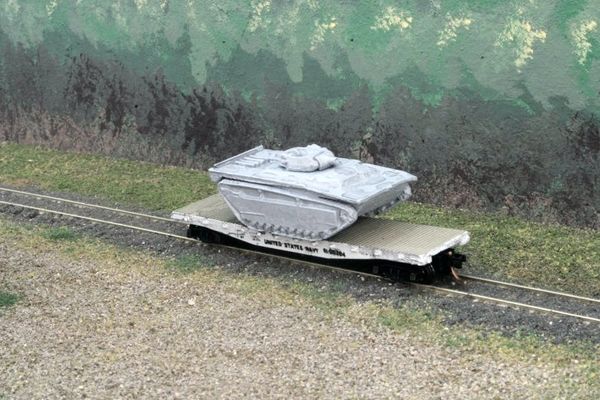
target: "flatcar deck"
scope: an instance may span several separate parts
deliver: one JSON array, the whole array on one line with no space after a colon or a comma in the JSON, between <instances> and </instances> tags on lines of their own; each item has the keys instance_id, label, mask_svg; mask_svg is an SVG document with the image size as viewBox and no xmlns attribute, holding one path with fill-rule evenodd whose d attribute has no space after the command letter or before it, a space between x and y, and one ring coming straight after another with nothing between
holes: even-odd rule
<instances>
[{"instance_id":1,"label":"flatcar deck","mask_svg":"<svg viewBox=\"0 0 600 400\"><path fill-rule=\"evenodd\" d=\"M418 265L424 265L430 263L433 256L446 249L465 244L469 241L469 235L467 231L415 224L392 220L362 217L354 224L327 240L310 241L257 232L246 227L239 223L227 205L218 193L174 211L171 216L175 220L183 221L193 225L201 226L256 245L327 258L368 259L384 259Z\"/></svg>"},{"instance_id":2,"label":"flatcar deck","mask_svg":"<svg viewBox=\"0 0 600 400\"><path fill-rule=\"evenodd\" d=\"M424 255L426 254L433 255L452 246L447 244L458 245L466 244L469 239L468 232L454 229L415 224L393 220L376 218L361 217L355 224L328 240L368 247L380 248L403 253Z\"/></svg>"}]
</instances>

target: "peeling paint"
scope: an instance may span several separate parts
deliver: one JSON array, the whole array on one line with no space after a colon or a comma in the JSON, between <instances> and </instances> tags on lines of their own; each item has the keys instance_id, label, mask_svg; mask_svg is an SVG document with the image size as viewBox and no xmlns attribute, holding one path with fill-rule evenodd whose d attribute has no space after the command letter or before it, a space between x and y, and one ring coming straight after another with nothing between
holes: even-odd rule
<instances>
[{"instance_id":1,"label":"peeling paint","mask_svg":"<svg viewBox=\"0 0 600 400\"><path fill-rule=\"evenodd\" d=\"M391 31L389 30L396 29L402 31L410 28L413 22L413 18L407 11L403 10L399 10L392 6L388 6L381 15L377 16L374 23L371 27L371 29L376 30Z\"/></svg>"},{"instance_id":2,"label":"peeling paint","mask_svg":"<svg viewBox=\"0 0 600 400\"><path fill-rule=\"evenodd\" d=\"M313 51L320 45L325 41L325 38L328 33L333 33L337 25L336 17L330 17L328 21L322 22L319 20L315 21L315 30L311 40L310 50Z\"/></svg>"},{"instance_id":3,"label":"peeling paint","mask_svg":"<svg viewBox=\"0 0 600 400\"><path fill-rule=\"evenodd\" d=\"M442 48L446 46L451 42L455 41L458 35L458 31L461 27L465 30L469 30L469 28L473 22L472 18L461 16L457 16L455 17L447 13L446 19L446 23L443 30L439 31L439 39L437 43L438 47Z\"/></svg>"},{"instance_id":4,"label":"peeling paint","mask_svg":"<svg viewBox=\"0 0 600 400\"><path fill-rule=\"evenodd\" d=\"M592 48L592 44L590 43L588 35L593 32L597 30L599 24L594 20L584 20L579 23L572 26L571 32L572 38L575 48L574 53L577 55L579 64L584 65L590 52Z\"/></svg>"},{"instance_id":5,"label":"peeling paint","mask_svg":"<svg viewBox=\"0 0 600 400\"><path fill-rule=\"evenodd\" d=\"M535 42L539 42L544 43L547 35L545 31L541 29L535 29L530 21L518 19L510 19L504 30L500 35L495 46L505 47L512 46L516 57L514 64L519 72L527 64L528 60L533 59L534 48Z\"/></svg>"},{"instance_id":6,"label":"peeling paint","mask_svg":"<svg viewBox=\"0 0 600 400\"><path fill-rule=\"evenodd\" d=\"M47 16L52 16L58 4L58 1L60 0L50 0L46 5Z\"/></svg>"},{"instance_id":7,"label":"peeling paint","mask_svg":"<svg viewBox=\"0 0 600 400\"><path fill-rule=\"evenodd\" d=\"M134 0L134 2L138 10L145 8L148 4L148 0Z\"/></svg>"},{"instance_id":8,"label":"peeling paint","mask_svg":"<svg viewBox=\"0 0 600 400\"><path fill-rule=\"evenodd\" d=\"M318 0L306 0L306 3L311 10L315 11L315 10L319 9L320 6Z\"/></svg>"},{"instance_id":9,"label":"peeling paint","mask_svg":"<svg viewBox=\"0 0 600 400\"><path fill-rule=\"evenodd\" d=\"M271 7L271 0L252 0L251 3L252 12L248 26L248 32L254 32L258 29L266 29L270 23L270 19L268 15L270 11Z\"/></svg>"}]
</instances>

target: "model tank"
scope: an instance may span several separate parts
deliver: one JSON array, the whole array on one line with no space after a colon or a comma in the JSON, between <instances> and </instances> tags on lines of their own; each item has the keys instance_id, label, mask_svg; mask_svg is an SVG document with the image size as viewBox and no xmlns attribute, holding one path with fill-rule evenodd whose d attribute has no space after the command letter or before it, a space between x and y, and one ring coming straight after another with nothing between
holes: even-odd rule
<instances>
[{"instance_id":1,"label":"model tank","mask_svg":"<svg viewBox=\"0 0 600 400\"><path fill-rule=\"evenodd\" d=\"M239 221L250 228L283 236L313 240L326 239L354 223L359 216L376 214L410 197L411 193L409 183L418 179L406 172L361 162L357 160L336 157L326 148L313 144L305 147L296 147L283 151L265 149L259 146L216 164L209 171L211 179L218 184L218 190Z\"/></svg>"}]
</instances>

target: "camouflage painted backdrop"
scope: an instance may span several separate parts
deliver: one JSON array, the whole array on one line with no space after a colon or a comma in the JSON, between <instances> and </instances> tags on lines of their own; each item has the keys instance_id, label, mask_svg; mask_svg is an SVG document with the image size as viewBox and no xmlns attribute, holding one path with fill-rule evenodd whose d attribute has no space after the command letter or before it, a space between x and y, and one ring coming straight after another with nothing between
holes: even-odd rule
<instances>
[{"instance_id":1,"label":"camouflage painted backdrop","mask_svg":"<svg viewBox=\"0 0 600 400\"><path fill-rule=\"evenodd\" d=\"M408 170L421 178L414 191L418 200L462 207L494 209L544 220L600 227L600 0L176 0L0 0L0 140L32 143L200 167L260 143L281 148L315 142L329 147L337 153Z\"/></svg>"}]
</instances>

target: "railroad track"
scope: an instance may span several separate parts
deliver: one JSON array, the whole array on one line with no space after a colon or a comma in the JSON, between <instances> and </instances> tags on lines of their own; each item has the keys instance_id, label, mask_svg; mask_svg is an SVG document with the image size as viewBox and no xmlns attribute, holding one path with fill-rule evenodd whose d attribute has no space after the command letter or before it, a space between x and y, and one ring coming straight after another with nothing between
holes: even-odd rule
<instances>
[{"instance_id":1,"label":"railroad track","mask_svg":"<svg viewBox=\"0 0 600 400\"><path fill-rule=\"evenodd\" d=\"M464 296L481 301L485 301L508 306L574 318L589 322L600 323L600 303L599 299L539 288L464 274L460 274L460 278L469 282L476 282L482 285L502 287L515 291L522 291L530 296L553 296L572 302L592 305L598 312L599 316L583 315L571 310L560 310L517 300L497 297L478 293L471 286L466 290L460 290L443 286L412 283L409 284L422 290L430 290L456 296ZM67 199L8 188L0 187L0 194L20 197L57 204L63 207L73 207L79 209L95 209L139 220L168 222L171 226L180 226L185 224L164 217ZM92 217L62 210L51 209L37 205L27 204L23 202L0 200L0 205L19 207L43 213L53 214L88 221L94 223L104 224L148 233L170 237L175 239L198 243L197 239L190 238L176 233L140 226L118 221ZM332 266L280 255L270 254L253 250L225 245L218 246L277 259L296 262L313 267L323 268L375 278L381 279L381 276Z\"/></svg>"}]
</instances>

